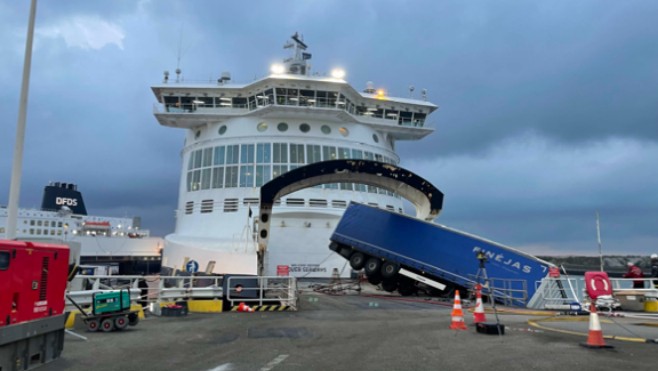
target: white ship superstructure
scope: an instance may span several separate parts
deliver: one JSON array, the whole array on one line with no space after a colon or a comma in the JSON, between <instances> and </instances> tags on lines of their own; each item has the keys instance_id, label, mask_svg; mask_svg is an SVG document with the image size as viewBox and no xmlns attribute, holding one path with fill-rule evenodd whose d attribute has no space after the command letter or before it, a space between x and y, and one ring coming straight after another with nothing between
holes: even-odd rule
<instances>
[{"instance_id":1,"label":"white ship superstructure","mask_svg":"<svg viewBox=\"0 0 658 371\"><path fill-rule=\"evenodd\" d=\"M335 69L329 77L311 74L307 47L296 34L285 47L292 50L292 57L273 67L270 75L247 84L234 84L226 72L216 81L198 84L183 81L178 69L174 80L166 71L163 83L152 88L159 103L154 114L162 126L186 129L186 137L182 153L182 170L175 232L165 237L162 265L165 270L198 270L205 273L224 274L230 273L275 275L289 273L296 276L329 277L336 267L344 277L350 273L346 261L328 249L329 237L348 203L352 200L403 213L403 202L395 193L376 187L351 183L322 185L296 192L280 199L273 210L270 239L263 266L259 273L256 242L254 235L258 212L260 186L281 174L304 165L333 159L366 159L395 164L400 163L394 147L397 140L419 140L434 131L426 126L427 116L438 107L422 99L390 97L370 84L363 92L357 91L344 80L344 72Z\"/></svg>"},{"instance_id":2,"label":"white ship superstructure","mask_svg":"<svg viewBox=\"0 0 658 371\"><path fill-rule=\"evenodd\" d=\"M18 210L16 238L20 240L45 241L80 244L80 263L85 264L114 265L124 273L154 272L159 270L163 239L150 236L149 230L141 229L141 219L137 217L110 217L87 215L82 195L77 189L77 185L71 183L53 182L45 187L41 209L28 209L22 208ZM6 238L7 208L3 206L0 209L0 238Z\"/></svg>"}]
</instances>

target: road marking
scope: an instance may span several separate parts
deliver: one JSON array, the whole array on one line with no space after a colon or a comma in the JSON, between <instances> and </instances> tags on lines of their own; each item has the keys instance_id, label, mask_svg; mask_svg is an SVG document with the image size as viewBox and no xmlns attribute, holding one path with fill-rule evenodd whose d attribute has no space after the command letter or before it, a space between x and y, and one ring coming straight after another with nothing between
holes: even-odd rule
<instances>
[{"instance_id":1,"label":"road marking","mask_svg":"<svg viewBox=\"0 0 658 371\"><path fill-rule=\"evenodd\" d=\"M279 355L259 370L262 371L269 371L271 370L279 364L283 362L290 355Z\"/></svg>"},{"instance_id":2,"label":"road marking","mask_svg":"<svg viewBox=\"0 0 658 371\"><path fill-rule=\"evenodd\" d=\"M228 364L223 364L211 369L207 371L229 371L233 369L233 365L230 363L226 363Z\"/></svg>"}]
</instances>

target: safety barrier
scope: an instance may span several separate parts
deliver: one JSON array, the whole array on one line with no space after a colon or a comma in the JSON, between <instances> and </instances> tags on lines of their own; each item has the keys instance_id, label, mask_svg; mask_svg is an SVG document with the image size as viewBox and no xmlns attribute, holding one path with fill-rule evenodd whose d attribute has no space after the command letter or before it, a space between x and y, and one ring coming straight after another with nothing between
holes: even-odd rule
<instances>
[{"instance_id":1,"label":"safety barrier","mask_svg":"<svg viewBox=\"0 0 658 371\"><path fill-rule=\"evenodd\" d=\"M579 311L583 308L587 310L586 304L589 300L586 293L584 276L563 276L563 277L555 278L546 277L538 284L535 296L528 303L528 308L568 311ZM622 307L632 310L643 311L658 311L658 303L655 298L658 296L658 290L653 287L653 278L636 279L634 278L609 278L611 284L614 297L623 298L631 298L631 301L637 299L637 305L631 306L632 302L622 302ZM634 281L643 281L644 288L633 288ZM646 302L650 304L643 304Z\"/></svg>"},{"instance_id":2,"label":"safety barrier","mask_svg":"<svg viewBox=\"0 0 658 371\"><path fill-rule=\"evenodd\" d=\"M487 282L482 282L482 294L503 304L511 306L526 305L528 301L528 296L527 281L520 279L506 279L491 277L486 279ZM483 277L476 277L472 275L469 275L474 284L483 280ZM472 288L470 288L473 293L476 291Z\"/></svg>"},{"instance_id":3,"label":"safety barrier","mask_svg":"<svg viewBox=\"0 0 658 371\"><path fill-rule=\"evenodd\" d=\"M287 310L296 311L298 308L298 296L297 281L295 277L261 276L248 277L242 276L240 277L228 277L227 285L228 289L225 296L231 307L231 311L238 304L242 302L249 304L255 311L266 311L271 308L274 310Z\"/></svg>"}]
</instances>

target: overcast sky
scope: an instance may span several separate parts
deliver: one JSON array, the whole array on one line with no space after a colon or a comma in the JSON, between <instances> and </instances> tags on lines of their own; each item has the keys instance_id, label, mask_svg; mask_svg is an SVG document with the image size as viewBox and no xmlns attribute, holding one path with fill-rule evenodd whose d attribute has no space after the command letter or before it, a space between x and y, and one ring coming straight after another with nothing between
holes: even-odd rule
<instances>
[{"instance_id":1,"label":"overcast sky","mask_svg":"<svg viewBox=\"0 0 658 371\"><path fill-rule=\"evenodd\" d=\"M222 71L230 71L235 82L246 83L267 74L270 64L288 55L281 47L293 32L301 32L313 55L313 70L323 73L338 65L347 69L347 80L359 90L370 80L393 95L409 97L409 85L428 90L428 99L441 107L429 119L436 132L419 142L398 142L403 166L430 180L445 193L444 210L437 221L536 254L598 254L595 215L599 211L604 254L658 253L658 2L654 1L436 1L266 1L240 2L153 0L40 0L38 4L28 112L20 207L39 207L44 186L50 181L77 182L91 214L110 216L142 216L144 226L158 236L173 232L184 131L160 126L153 116L154 97L149 86L161 83L163 70L174 71L179 62L186 80L216 79ZM0 0L0 121L0 204L7 204L30 1Z\"/></svg>"}]
</instances>

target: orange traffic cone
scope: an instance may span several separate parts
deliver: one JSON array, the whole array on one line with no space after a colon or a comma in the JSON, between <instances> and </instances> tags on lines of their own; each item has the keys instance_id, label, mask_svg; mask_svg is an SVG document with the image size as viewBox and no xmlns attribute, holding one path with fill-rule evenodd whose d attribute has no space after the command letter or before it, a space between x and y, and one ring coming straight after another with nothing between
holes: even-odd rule
<instances>
[{"instance_id":1,"label":"orange traffic cone","mask_svg":"<svg viewBox=\"0 0 658 371\"><path fill-rule=\"evenodd\" d=\"M589 330L588 339L586 343L582 343L579 345L589 348L613 348L613 346L607 345L605 344L601 327L596 310L596 307L594 303L591 303L590 311L589 326Z\"/></svg>"},{"instance_id":2,"label":"orange traffic cone","mask_svg":"<svg viewBox=\"0 0 658 371\"><path fill-rule=\"evenodd\" d=\"M452 314L451 313L452 319L451 324L449 328L455 330L466 330L466 325L465 325L459 292L460 291L456 290Z\"/></svg>"},{"instance_id":3,"label":"orange traffic cone","mask_svg":"<svg viewBox=\"0 0 658 371\"><path fill-rule=\"evenodd\" d=\"M478 285L476 285L476 305L473 313L474 317L474 323L476 324L486 322L486 318L485 314L482 300L481 295L481 287L478 283Z\"/></svg>"}]
</instances>

